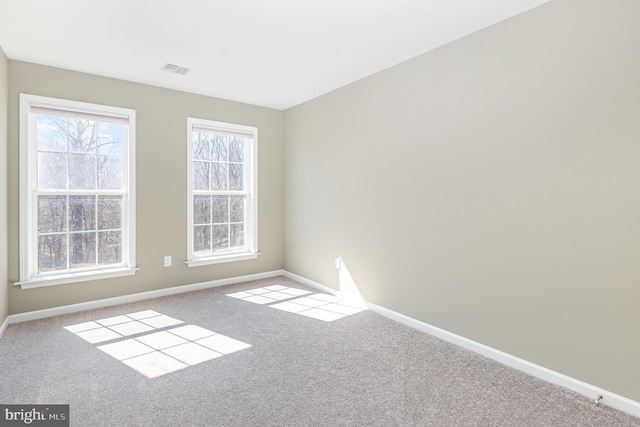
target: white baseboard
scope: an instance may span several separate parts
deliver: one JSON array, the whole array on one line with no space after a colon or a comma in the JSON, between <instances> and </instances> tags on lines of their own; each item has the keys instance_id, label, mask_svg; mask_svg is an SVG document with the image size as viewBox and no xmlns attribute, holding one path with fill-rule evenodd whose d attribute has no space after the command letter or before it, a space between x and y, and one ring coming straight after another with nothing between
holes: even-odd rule
<instances>
[{"instance_id":1,"label":"white baseboard","mask_svg":"<svg viewBox=\"0 0 640 427\"><path fill-rule=\"evenodd\" d=\"M314 281L306 278L284 270L283 271L282 275L293 280L308 286L322 292L327 293L333 295L335 295L339 292L329 287Z\"/></svg>"},{"instance_id":2,"label":"white baseboard","mask_svg":"<svg viewBox=\"0 0 640 427\"><path fill-rule=\"evenodd\" d=\"M474 352L543 380L569 389L585 396L595 401L599 395L603 397L601 403L620 410L640 418L640 402L635 401L544 367L485 345L431 325L376 305L368 303L370 310L391 319L403 324Z\"/></svg>"},{"instance_id":3,"label":"white baseboard","mask_svg":"<svg viewBox=\"0 0 640 427\"><path fill-rule=\"evenodd\" d=\"M160 297L195 291L205 289L273 277L282 276L283 272L281 269L273 271L204 282L193 284L173 287L151 291L115 297L93 301L63 306L17 314L9 315L7 319L3 324L4 327L9 324L45 318L60 315L105 307Z\"/></svg>"},{"instance_id":4,"label":"white baseboard","mask_svg":"<svg viewBox=\"0 0 640 427\"><path fill-rule=\"evenodd\" d=\"M598 396L602 396L601 403L640 418L640 402L635 401L544 367L485 345L393 311L377 305L366 302L371 311L415 329L474 352L543 380L566 388L583 395L595 401ZM319 283L284 270L283 275L320 291L337 295L337 291Z\"/></svg>"},{"instance_id":5,"label":"white baseboard","mask_svg":"<svg viewBox=\"0 0 640 427\"><path fill-rule=\"evenodd\" d=\"M5 331L10 323L10 320L8 316L0 325L0 339L1 339Z\"/></svg>"}]
</instances>

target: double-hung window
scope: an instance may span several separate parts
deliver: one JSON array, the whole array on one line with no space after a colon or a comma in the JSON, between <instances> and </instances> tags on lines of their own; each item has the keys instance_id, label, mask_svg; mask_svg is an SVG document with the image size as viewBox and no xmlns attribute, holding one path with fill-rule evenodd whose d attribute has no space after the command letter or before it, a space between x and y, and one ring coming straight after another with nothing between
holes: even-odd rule
<instances>
[{"instance_id":1,"label":"double-hung window","mask_svg":"<svg viewBox=\"0 0 640 427\"><path fill-rule=\"evenodd\" d=\"M225 123L193 118L188 118L188 239L187 265L194 266L257 258L257 166L256 162L257 150L257 128L249 126Z\"/></svg>"},{"instance_id":2,"label":"double-hung window","mask_svg":"<svg viewBox=\"0 0 640 427\"><path fill-rule=\"evenodd\" d=\"M135 163L135 111L127 109L21 94L21 165L20 194L21 278L19 284L23 287L35 287L127 275L135 273L135 199L134 195Z\"/></svg>"}]
</instances>

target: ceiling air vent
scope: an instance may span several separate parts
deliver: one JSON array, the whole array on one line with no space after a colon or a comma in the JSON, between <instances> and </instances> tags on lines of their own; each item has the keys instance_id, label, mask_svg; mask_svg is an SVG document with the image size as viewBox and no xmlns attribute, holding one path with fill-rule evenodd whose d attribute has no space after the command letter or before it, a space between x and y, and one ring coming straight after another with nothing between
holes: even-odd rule
<instances>
[{"instance_id":1,"label":"ceiling air vent","mask_svg":"<svg viewBox=\"0 0 640 427\"><path fill-rule=\"evenodd\" d=\"M161 70L172 73L182 75L186 75L190 70L189 68L169 63L166 63L161 69Z\"/></svg>"}]
</instances>

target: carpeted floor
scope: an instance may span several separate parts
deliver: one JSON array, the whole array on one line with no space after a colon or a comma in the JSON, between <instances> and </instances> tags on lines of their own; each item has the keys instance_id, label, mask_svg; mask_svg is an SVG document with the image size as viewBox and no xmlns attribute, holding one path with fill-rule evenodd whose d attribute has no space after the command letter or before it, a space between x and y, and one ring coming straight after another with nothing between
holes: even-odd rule
<instances>
[{"instance_id":1,"label":"carpeted floor","mask_svg":"<svg viewBox=\"0 0 640 427\"><path fill-rule=\"evenodd\" d=\"M71 426L537 426L640 426L640 420L605 406L596 406L593 401L374 314L335 301L284 277L263 280L11 325L0 342L0 404L70 404Z\"/></svg>"}]
</instances>

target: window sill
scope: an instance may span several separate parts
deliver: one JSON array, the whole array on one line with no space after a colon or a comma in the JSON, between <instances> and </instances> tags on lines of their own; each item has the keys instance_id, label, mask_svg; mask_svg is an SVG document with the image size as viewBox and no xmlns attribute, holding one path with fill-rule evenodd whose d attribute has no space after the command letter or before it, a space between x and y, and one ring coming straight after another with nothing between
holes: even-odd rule
<instances>
[{"instance_id":1,"label":"window sill","mask_svg":"<svg viewBox=\"0 0 640 427\"><path fill-rule=\"evenodd\" d=\"M200 258L184 262L190 267L194 267L214 264L230 262L247 260L256 259L261 253L253 253L243 252L241 253L231 254L212 257Z\"/></svg>"},{"instance_id":2,"label":"window sill","mask_svg":"<svg viewBox=\"0 0 640 427\"><path fill-rule=\"evenodd\" d=\"M19 285L23 289L28 289L80 282L134 275L138 268L120 267L122 268L116 268L78 272L72 273L66 273L48 276L42 276L34 277L29 280L20 282L15 282L14 285Z\"/></svg>"}]
</instances>

